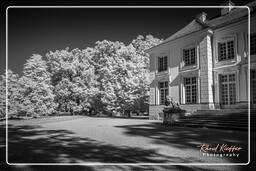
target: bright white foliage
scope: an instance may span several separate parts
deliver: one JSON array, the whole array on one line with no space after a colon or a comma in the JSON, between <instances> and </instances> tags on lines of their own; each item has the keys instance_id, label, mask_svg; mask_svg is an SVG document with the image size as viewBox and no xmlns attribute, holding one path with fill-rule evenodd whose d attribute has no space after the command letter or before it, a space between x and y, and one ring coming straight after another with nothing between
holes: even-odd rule
<instances>
[{"instance_id":1,"label":"bright white foliage","mask_svg":"<svg viewBox=\"0 0 256 171\"><path fill-rule=\"evenodd\" d=\"M46 61L42 59L42 56L38 55L32 55L27 61L24 66L23 75L20 79L20 82L22 86L23 91L22 92L23 97L22 101L23 107L23 111L30 115L35 116L52 114L54 111L55 105L54 100L53 87L51 84L51 75L48 71L48 68L46 64Z\"/></svg>"},{"instance_id":2,"label":"bright white foliage","mask_svg":"<svg viewBox=\"0 0 256 171\"><path fill-rule=\"evenodd\" d=\"M9 102L9 114L22 112L34 116L51 114L55 112L70 112L74 114L87 112L96 114L99 113L111 114L119 113L124 114L125 111L147 110L148 106L149 74L149 55L144 51L162 42L161 40L149 35L145 37L139 36L128 45L121 42L113 42L105 40L101 41L97 41L95 47L91 48L87 48L82 50L78 49L69 50L69 47L63 50L51 51L46 54L46 61L39 55L34 55L28 59L24 66L23 75L20 79L17 75L9 71L9 91L8 96ZM1 115L5 114L4 108L5 104L5 77L2 75L0 95Z\"/></svg>"},{"instance_id":3,"label":"bright white foliage","mask_svg":"<svg viewBox=\"0 0 256 171\"><path fill-rule=\"evenodd\" d=\"M8 115L10 116L19 113L20 109L21 111L22 106L20 102L23 97L21 95L20 90L21 92L21 87L19 82L19 78L17 74L14 74L11 70L7 70L5 75L3 75L1 76L0 85L0 113L1 117L4 117L6 113L6 100L8 101ZM7 96L8 94L7 99L6 98L6 74L9 74L8 75L8 81L7 88L8 86Z\"/></svg>"},{"instance_id":4,"label":"bright white foliage","mask_svg":"<svg viewBox=\"0 0 256 171\"><path fill-rule=\"evenodd\" d=\"M89 99L97 92L96 81L96 77L94 73L94 66L92 65L90 60L93 49L88 48L84 50L75 49L70 52L68 48L60 51L50 52L46 55L48 63L50 67L50 70L52 74L52 84L54 87L54 94L56 95L55 100L57 102L58 106L57 110L61 111L66 112L78 113L84 111L88 111L90 106Z\"/></svg>"}]
</instances>

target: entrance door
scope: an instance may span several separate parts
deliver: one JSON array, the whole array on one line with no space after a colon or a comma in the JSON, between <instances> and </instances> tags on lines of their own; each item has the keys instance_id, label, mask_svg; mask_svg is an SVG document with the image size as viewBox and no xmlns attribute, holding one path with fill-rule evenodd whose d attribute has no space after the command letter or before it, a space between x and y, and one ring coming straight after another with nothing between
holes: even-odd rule
<instances>
[{"instance_id":1,"label":"entrance door","mask_svg":"<svg viewBox=\"0 0 256 171\"><path fill-rule=\"evenodd\" d=\"M230 105L235 104L236 102L236 81L235 74L226 74L224 75L220 75L220 90L221 104L223 108L230 107Z\"/></svg>"}]
</instances>

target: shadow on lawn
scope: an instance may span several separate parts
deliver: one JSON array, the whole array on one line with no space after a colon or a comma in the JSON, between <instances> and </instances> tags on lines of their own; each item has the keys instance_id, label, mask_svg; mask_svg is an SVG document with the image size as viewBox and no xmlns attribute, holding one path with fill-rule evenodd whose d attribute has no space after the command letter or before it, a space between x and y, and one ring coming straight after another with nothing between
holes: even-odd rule
<instances>
[{"instance_id":1,"label":"shadow on lawn","mask_svg":"<svg viewBox=\"0 0 256 171\"><path fill-rule=\"evenodd\" d=\"M138 148L118 147L107 145L91 139L77 137L73 132L65 130L44 130L37 126L19 126L9 125L9 162L14 163L18 163L29 162L34 163L38 162L42 163L53 162L111 162L125 162L129 163L148 162L166 162L165 159L182 162L190 162L180 158L176 158L170 159L169 156L160 156L155 150L146 150ZM194 148L194 146L190 143L194 141L203 142L210 142L214 143L219 141L226 142L228 138L230 143L233 139L220 135L216 136L212 134L215 131L203 131L195 129L190 129L175 128L172 130L168 129L157 123L149 123L151 124L118 126L126 130L126 134L132 136L143 136L152 138L155 142L152 143L170 143L175 146L181 148ZM6 170L53 170L86 170L90 171L97 170L150 170L220 170L213 166L181 166L177 165L173 166L142 166L144 165L136 166L21 166L10 166L4 165ZM2 154L5 154L4 139L1 139L1 161L3 159ZM4 134L5 130L3 125L0 125L1 135L5 136ZM233 166L237 169L244 169L239 166ZM243 137L238 141L243 142Z\"/></svg>"},{"instance_id":2,"label":"shadow on lawn","mask_svg":"<svg viewBox=\"0 0 256 171\"><path fill-rule=\"evenodd\" d=\"M176 161L187 162L180 158L170 158L170 156L164 156L159 154L154 150L147 150L139 148L123 147L119 147L102 143L102 142L87 138L83 138L76 136L73 132L65 130L45 130L38 126L18 125L19 126L9 125L8 132L8 155L9 155L8 159L9 163L70 163L93 162L116 163L136 163L140 162L161 163L167 162L171 160Z\"/></svg>"},{"instance_id":3,"label":"shadow on lawn","mask_svg":"<svg viewBox=\"0 0 256 171\"><path fill-rule=\"evenodd\" d=\"M228 158L230 162L237 162L242 163L240 162L246 163L248 160L248 135L246 132L242 132L225 130L220 130L203 128L181 127L175 127L165 126L158 122L152 122L144 124L138 125L139 124L133 125L115 126L121 128L125 130L125 134L131 136L140 136L147 137L152 139L152 144L170 145L170 146L182 149L200 149L196 146L203 144L215 145L219 144L223 144L234 145L239 146L243 148L240 152L240 157L238 158L232 157ZM198 162L196 161L189 161L192 162Z\"/></svg>"}]
</instances>

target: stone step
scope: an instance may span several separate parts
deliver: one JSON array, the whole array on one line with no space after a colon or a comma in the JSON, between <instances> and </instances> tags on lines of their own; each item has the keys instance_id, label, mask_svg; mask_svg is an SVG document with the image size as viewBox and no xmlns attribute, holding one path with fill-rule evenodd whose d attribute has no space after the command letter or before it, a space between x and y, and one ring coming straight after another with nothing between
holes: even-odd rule
<instances>
[{"instance_id":1,"label":"stone step","mask_svg":"<svg viewBox=\"0 0 256 171\"><path fill-rule=\"evenodd\" d=\"M216 121L220 121L218 120L223 121L242 121L240 122L246 121L246 122L250 119L251 122L256 121L256 118L250 118L246 117L242 118L243 117L238 118L234 118L230 117L231 118L219 117L183 117L179 119L188 120L203 120Z\"/></svg>"},{"instance_id":2,"label":"stone step","mask_svg":"<svg viewBox=\"0 0 256 171\"><path fill-rule=\"evenodd\" d=\"M204 119L200 120L192 119L181 119L178 121L187 122L205 122L205 123L209 122L224 123L244 123L248 124L248 122L246 119L245 121L233 120L228 121L222 120L216 120ZM256 123L256 122L250 122L252 123Z\"/></svg>"},{"instance_id":3,"label":"stone step","mask_svg":"<svg viewBox=\"0 0 256 171\"><path fill-rule=\"evenodd\" d=\"M186 124L186 123L201 124L207 124L222 125L237 125L246 126L249 124L246 122L239 122L241 123L237 122L216 122L210 121L212 122L200 121L202 120L198 121L187 121L179 120L181 121L177 121L177 123L182 123ZM253 125L255 125L254 123Z\"/></svg>"},{"instance_id":4,"label":"stone step","mask_svg":"<svg viewBox=\"0 0 256 171\"><path fill-rule=\"evenodd\" d=\"M209 128L219 129L232 130L237 130L246 131L248 130L248 126L238 126L226 125L222 125L206 124L201 124L185 123L187 124L181 123L175 123L172 125L177 126L189 127L202 128L204 127ZM256 127L251 127L252 132L253 131L256 131Z\"/></svg>"},{"instance_id":5,"label":"stone step","mask_svg":"<svg viewBox=\"0 0 256 171\"><path fill-rule=\"evenodd\" d=\"M196 114L228 114L228 113L232 114L247 113L249 112L248 109L218 109L216 110L198 110L194 112L191 113ZM256 113L256 109L251 109L250 111L251 115L252 113Z\"/></svg>"},{"instance_id":6,"label":"stone step","mask_svg":"<svg viewBox=\"0 0 256 171\"><path fill-rule=\"evenodd\" d=\"M248 129L248 109L221 109L219 110L199 110L189 115L179 118L181 119L173 124L177 126L198 127L203 127L220 129L241 130L247 131ZM251 130L256 130L256 109L252 109L251 111L250 120Z\"/></svg>"}]
</instances>

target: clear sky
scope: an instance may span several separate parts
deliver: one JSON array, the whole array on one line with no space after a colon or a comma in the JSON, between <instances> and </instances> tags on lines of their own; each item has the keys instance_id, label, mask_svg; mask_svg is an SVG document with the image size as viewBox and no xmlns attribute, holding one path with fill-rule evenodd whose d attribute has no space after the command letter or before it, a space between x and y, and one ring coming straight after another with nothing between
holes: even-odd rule
<instances>
[{"instance_id":1,"label":"clear sky","mask_svg":"<svg viewBox=\"0 0 256 171\"><path fill-rule=\"evenodd\" d=\"M9 68L15 72L21 74L24 63L31 55L37 53L43 56L49 51L61 50L67 47L74 48L80 48L93 47L96 41L105 39L113 41L120 41L126 44L139 35L144 35L151 34L155 37L165 39L183 27L196 17L196 15L203 11L207 13L209 18L219 15L221 9L208 9L202 8L194 9L160 8L149 8L145 9L135 8L130 9L118 8L113 9L107 8L57 9L56 8L32 9L24 8L20 9L14 8L8 10L8 54ZM5 12L1 9L0 32L1 36L0 49L1 60L0 67L1 69L0 74L3 74L5 67ZM219 5L226 1L220 0L216 0L211 2L205 1L183 1L175 1L167 5ZM78 5L76 4L62 3L56 4L45 4L41 2L32 5ZM242 1L234 0L235 4L242 5L248 2L249 0ZM32 4L9 4L12 5L30 5ZM149 3L139 5L150 5ZM4 9L7 5L0 7ZM88 5L79 3L79 5ZM161 4L154 4L152 5L163 5ZM127 4L130 5L137 5L135 4ZM102 5L100 3L96 5Z\"/></svg>"}]
</instances>

